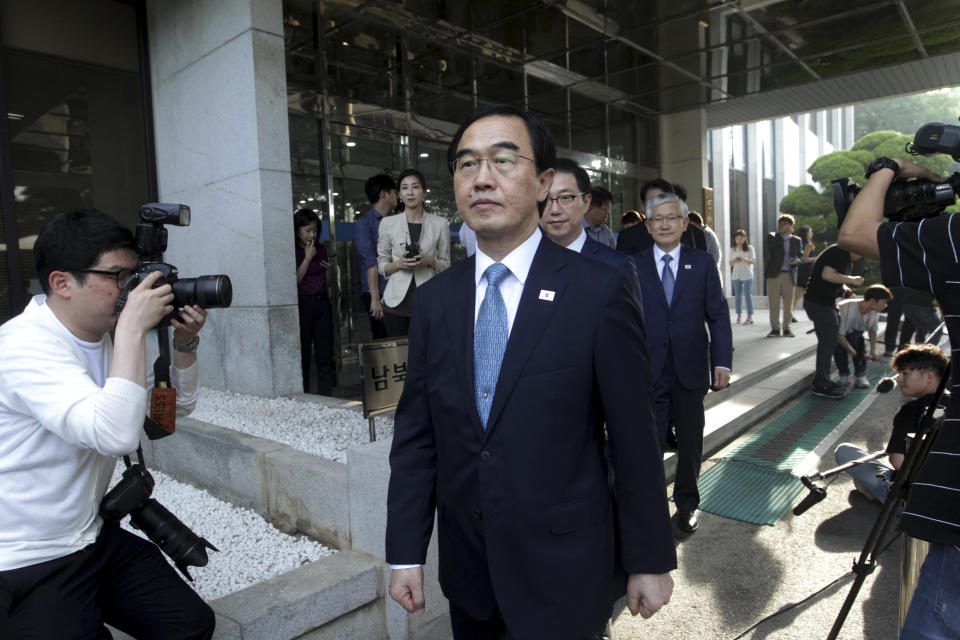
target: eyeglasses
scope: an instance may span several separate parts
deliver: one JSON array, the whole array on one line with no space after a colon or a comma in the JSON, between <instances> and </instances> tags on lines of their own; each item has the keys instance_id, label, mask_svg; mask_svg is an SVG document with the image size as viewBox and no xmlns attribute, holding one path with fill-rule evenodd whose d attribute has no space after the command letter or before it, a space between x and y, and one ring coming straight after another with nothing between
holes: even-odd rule
<instances>
[{"instance_id":1,"label":"eyeglasses","mask_svg":"<svg viewBox=\"0 0 960 640\"><path fill-rule=\"evenodd\" d=\"M456 177L461 177L466 178L475 176L479 173L482 162L487 161L500 175L507 175L513 172L517 165L518 161L522 159L533 162L532 159L517 154L509 153L497 153L491 158L482 158L474 156L462 156L453 161L450 166Z\"/></svg>"},{"instance_id":2,"label":"eyeglasses","mask_svg":"<svg viewBox=\"0 0 960 640\"><path fill-rule=\"evenodd\" d=\"M546 196L546 200L545 207L549 207L549 201L557 202L560 207L565 208L573 204L577 197L582 197L586 192L582 192L578 194L565 194L555 197Z\"/></svg>"},{"instance_id":3,"label":"eyeglasses","mask_svg":"<svg viewBox=\"0 0 960 640\"><path fill-rule=\"evenodd\" d=\"M111 271L91 269L77 269L76 272L85 273L90 273L114 278L118 289L123 290L127 284L134 271L129 269L123 269L116 271Z\"/></svg>"},{"instance_id":4,"label":"eyeglasses","mask_svg":"<svg viewBox=\"0 0 960 640\"><path fill-rule=\"evenodd\" d=\"M681 215L670 215L666 216L659 216L651 218L648 220L655 224L661 224L665 222L672 224L681 221L684 217Z\"/></svg>"}]
</instances>

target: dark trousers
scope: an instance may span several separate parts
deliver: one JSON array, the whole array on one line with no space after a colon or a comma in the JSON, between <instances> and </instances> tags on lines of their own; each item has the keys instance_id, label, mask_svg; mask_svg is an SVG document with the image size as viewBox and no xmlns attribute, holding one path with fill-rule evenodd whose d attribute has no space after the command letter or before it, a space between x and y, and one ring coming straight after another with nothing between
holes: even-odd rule
<instances>
[{"instance_id":1,"label":"dark trousers","mask_svg":"<svg viewBox=\"0 0 960 640\"><path fill-rule=\"evenodd\" d=\"M929 306L904 304L903 311L905 318L905 323L910 321L916 328L916 338L914 342L919 343L927 341L940 323L940 321L935 311ZM910 343L909 337L905 343Z\"/></svg>"},{"instance_id":2,"label":"dark trousers","mask_svg":"<svg viewBox=\"0 0 960 640\"><path fill-rule=\"evenodd\" d=\"M509 631L498 607L495 607L493 615L487 620L477 620L471 617L451 601L449 603L451 624L454 640L513 640L514 636ZM602 637L602 630L596 634L579 640L591 640Z\"/></svg>"},{"instance_id":3,"label":"dark trousers","mask_svg":"<svg viewBox=\"0 0 960 640\"><path fill-rule=\"evenodd\" d=\"M384 318L386 324L388 337L393 338L404 337L408 335L411 317L392 313L385 309Z\"/></svg>"},{"instance_id":4,"label":"dark trousers","mask_svg":"<svg viewBox=\"0 0 960 640\"><path fill-rule=\"evenodd\" d=\"M865 375L867 363L865 348L865 341L862 332L851 332L844 337L856 353L853 359L855 377ZM843 347L838 344L835 355L839 375L845 376L850 374L849 360L850 355Z\"/></svg>"},{"instance_id":5,"label":"dark trousers","mask_svg":"<svg viewBox=\"0 0 960 640\"><path fill-rule=\"evenodd\" d=\"M837 348L839 325L839 316L836 308L820 304L804 298L804 308L809 318L813 321L815 333L818 340L816 358L816 368L813 386L821 388L829 387L830 381L831 360Z\"/></svg>"},{"instance_id":6,"label":"dark trousers","mask_svg":"<svg viewBox=\"0 0 960 640\"><path fill-rule=\"evenodd\" d=\"M894 297L889 302L886 311L886 323L884 335L884 343L885 351L892 352L897 350L903 345L907 344L910 339L905 336L910 336L913 332L913 327L908 325L909 321L903 322L903 330L900 334L898 343L898 333L901 327L901 318L903 314L903 292L907 290L901 288L893 288Z\"/></svg>"},{"instance_id":7,"label":"dark trousers","mask_svg":"<svg viewBox=\"0 0 960 640\"><path fill-rule=\"evenodd\" d=\"M19 640L75 638L109 640L112 635L103 627L106 623L138 639L207 639L213 636L215 618L212 609L180 578L155 545L114 525L104 525L96 542L82 550L61 558L18 569L0 572L0 636Z\"/></svg>"},{"instance_id":8,"label":"dark trousers","mask_svg":"<svg viewBox=\"0 0 960 640\"><path fill-rule=\"evenodd\" d=\"M372 298L370 292L363 292L360 297L369 318L372 340L383 339L388 337L386 325L383 320L377 319L370 315L369 311Z\"/></svg>"},{"instance_id":9,"label":"dark trousers","mask_svg":"<svg viewBox=\"0 0 960 640\"><path fill-rule=\"evenodd\" d=\"M332 359L333 339L332 306L326 295L320 296L298 295L299 311L302 371L304 391L310 393L310 380L311 354L315 364L318 381L318 394L331 396L333 383Z\"/></svg>"},{"instance_id":10,"label":"dark trousers","mask_svg":"<svg viewBox=\"0 0 960 640\"><path fill-rule=\"evenodd\" d=\"M672 359L672 355L669 351L663 369L654 385L654 408L661 443L665 444L670 418L676 425L677 447L677 465L673 493L674 502L679 510L691 512L699 506L700 498L697 482L702 461L703 433L705 422L703 402L707 389L688 389L681 384L677 378Z\"/></svg>"}]
</instances>

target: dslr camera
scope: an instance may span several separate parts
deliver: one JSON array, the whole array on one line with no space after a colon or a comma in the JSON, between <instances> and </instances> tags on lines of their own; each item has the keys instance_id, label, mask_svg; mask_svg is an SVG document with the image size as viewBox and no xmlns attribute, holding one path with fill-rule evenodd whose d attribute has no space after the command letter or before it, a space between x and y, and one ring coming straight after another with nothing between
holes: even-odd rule
<instances>
[{"instance_id":1,"label":"dslr camera","mask_svg":"<svg viewBox=\"0 0 960 640\"><path fill-rule=\"evenodd\" d=\"M188 305L197 305L204 309L230 307L232 300L232 284L227 275L205 275L192 278L180 278L177 267L162 261L162 254L166 250L168 234L165 223L183 227L190 225L191 212L188 206L180 204L148 203L138 208L141 221L135 231L136 251L142 261L139 270L130 277L117 304L117 314L123 308L128 293L153 271L159 271L162 275L155 285L170 284L174 295L173 305L175 310ZM167 316L160 324L168 324L171 316Z\"/></svg>"},{"instance_id":2,"label":"dslr camera","mask_svg":"<svg viewBox=\"0 0 960 640\"><path fill-rule=\"evenodd\" d=\"M953 173L943 182L934 182L924 179L897 179L890 186L885 196L884 215L887 219L897 222L918 220L939 215L949 206L955 203L957 195L960 191L960 173ZM912 155L924 155L947 154L960 163L960 127L936 122L923 125L915 134L913 142L906 144L905 151ZM835 209L838 216L838 228L842 224L848 209L861 189L845 178L832 181Z\"/></svg>"},{"instance_id":3,"label":"dslr camera","mask_svg":"<svg viewBox=\"0 0 960 640\"><path fill-rule=\"evenodd\" d=\"M141 457L140 464L134 464L126 469L120 482L103 497L99 513L106 523L117 523L129 513L131 525L140 530L155 544L174 561L176 567L189 581L193 580L187 570L189 566L205 566L208 562L206 547L219 552L210 542L194 533L181 521L151 496L155 481L144 465Z\"/></svg>"}]
</instances>

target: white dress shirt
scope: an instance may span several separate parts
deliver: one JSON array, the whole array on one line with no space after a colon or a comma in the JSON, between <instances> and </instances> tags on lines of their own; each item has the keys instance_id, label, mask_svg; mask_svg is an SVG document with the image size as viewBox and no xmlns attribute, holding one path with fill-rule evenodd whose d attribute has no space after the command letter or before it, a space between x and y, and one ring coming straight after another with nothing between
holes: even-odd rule
<instances>
[{"instance_id":1,"label":"white dress shirt","mask_svg":"<svg viewBox=\"0 0 960 640\"><path fill-rule=\"evenodd\" d=\"M670 255L672 259L670 262L670 268L674 276L674 282L676 282L676 277L678 274L678 268L681 245L679 244L669 252L664 252L658 245L654 244L653 249L654 256L658 274L662 282L664 263L662 259L664 255Z\"/></svg>"},{"instance_id":2,"label":"white dress shirt","mask_svg":"<svg viewBox=\"0 0 960 640\"><path fill-rule=\"evenodd\" d=\"M499 261L508 268L509 272L500 282L498 286L507 311L508 335L512 328L527 277L542 236L539 226L529 238ZM478 247L476 251L475 277L476 289L474 321L476 322L481 304L485 296L488 281L484 275L487 268L496 262ZM391 565L391 570L399 570L420 567L420 563L407 565Z\"/></svg>"},{"instance_id":3,"label":"white dress shirt","mask_svg":"<svg viewBox=\"0 0 960 640\"><path fill-rule=\"evenodd\" d=\"M508 335L512 328L519 304L525 281L528 275L533 259L542 237L540 229L536 228L529 238L503 258L500 262L509 269L509 274L502 279L498 286L506 306L508 326ZM487 280L484 274L487 268L496 262L478 247L476 254L475 273L476 290L474 319L476 323L480 307L486 292Z\"/></svg>"},{"instance_id":4,"label":"white dress shirt","mask_svg":"<svg viewBox=\"0 0 960 640\"><path fill-rule=\"evenodd\" d=\"M571 243L565 248L567 248L578 253L582 253L583 248L585 244L587 238L587 234L585 231L581 231L581 234Z\"/></svg>"}]
</instances>

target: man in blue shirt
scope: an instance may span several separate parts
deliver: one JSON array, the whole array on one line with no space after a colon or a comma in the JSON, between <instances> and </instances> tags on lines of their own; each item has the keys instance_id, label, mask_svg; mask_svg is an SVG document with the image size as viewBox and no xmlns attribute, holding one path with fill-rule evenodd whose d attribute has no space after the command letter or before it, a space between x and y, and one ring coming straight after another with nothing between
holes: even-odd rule
<instances>
[{"instance_id":1,"label":"man in blue shirt","mask_svg":"<svg viewBox=\"0 0 960 640\"><path fill-rule=\"evenodd\" d=\"M596 186L590 190L591 202L583 220L583 226L588 236L593 240L612 249L616 249L616 240L611 229L605 223L610 214L612 202L612 194L602 187Z\"/></svg>"},{"instance_id":2,"label":"man in blue shirt","mask_svg":"<svg viewBox=\"0 0 960 640\"><path fill-rule=\"evenodd\" d=\"M365 192L371 204L371 208L355 222L354 241L357 250L361 275L361 299L364 305L369 311L371 332L374 339L382 339L387 337L386 325L383 320L383 311L381 299L387 280L377 272L377 252L379 224L383 216L390 214L397 206L397 186L392 178L385 174L378 174L368 179L365 184ZM370 295L373 290L377 290L377 296Z\"/></svg>"}]
</instances>

